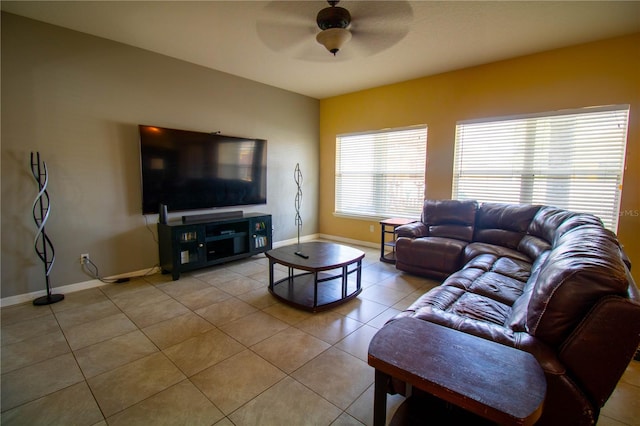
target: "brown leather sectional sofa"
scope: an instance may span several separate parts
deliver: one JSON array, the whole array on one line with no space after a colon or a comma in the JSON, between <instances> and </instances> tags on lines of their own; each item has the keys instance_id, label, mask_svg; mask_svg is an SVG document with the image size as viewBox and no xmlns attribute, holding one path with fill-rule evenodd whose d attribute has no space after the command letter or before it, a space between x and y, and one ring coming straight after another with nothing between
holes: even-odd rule
<instances>
[{"instance_id":1,"label":"brown leather sectional sofa","mask_svg":"<svg viewBox=\"0 0 640 426\"><path fill-rule=\"evenodd\" d=\"M560 425L595 424L601 410L640 344L640 294L629 271L630 265L614 234L606 230L596 217L546 206L496 204L449 200L427 200L424 204L421 221L397 228L396 256L398 269L411 273L445 280L442 284L426 293L395 318L412 317L436 323L529 352L535 356L544 370L547 381L547 394L539 424ZM402 386L395 389L402 393Z\"/></svg>"}]
</instances>

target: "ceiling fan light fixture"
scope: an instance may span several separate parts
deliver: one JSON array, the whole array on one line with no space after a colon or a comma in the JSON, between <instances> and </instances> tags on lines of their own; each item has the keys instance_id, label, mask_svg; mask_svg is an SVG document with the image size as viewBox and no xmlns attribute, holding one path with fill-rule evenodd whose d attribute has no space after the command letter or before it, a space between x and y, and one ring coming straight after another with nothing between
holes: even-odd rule
<instances>
[{"instance_id":1,"label":"ceiling fan light fixture","mask_svg":"<svg viewBox=\"0 0 640 426\"><path fill-rule=\"evenodd\" d=\"M348 29L344 28L328 28L317 34L316 39L318 43L322 45L330 52L335 56L336 54L342 47L345 44L351 39L352 35Z\"/></svg>"},{"instance_id":2,"label":"ceiling fan light fixture","mask_svg":"<svg viewBox=\"0 0 640 426\"><path fill-rule=\"evenodd\" d=\"M351 16L348 10L337 6L338 1L330 1L331 6L323 9L319 11L316 18L316 22L319 28L323 30L330 28L347 28L351 21Z\"/></svg>"}]
</instances>

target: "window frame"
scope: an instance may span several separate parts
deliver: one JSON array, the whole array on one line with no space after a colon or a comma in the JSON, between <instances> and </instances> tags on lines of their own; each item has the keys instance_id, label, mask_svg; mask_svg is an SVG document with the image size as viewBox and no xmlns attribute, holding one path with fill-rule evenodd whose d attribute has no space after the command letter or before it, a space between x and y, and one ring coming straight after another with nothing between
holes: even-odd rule
<instances>
[{"instance_id":1,"label":"window frame","mask_svg":"<svg viewBox=\"0 0 640 426\"><path fill-rule=\"evenodd\" d=\"M453 164L452 199L466 199L473 198L479 201L548 204L576 211L583 211L598 215L607 227L616 233L619 219L622 184L625 170L630 108L629 104L619 104L530 114L457 121ZM485 192L486 197L482 198L482 186L498 188L491 183L512 184L512 191L507 186ZM487 173L483 177L477 164L487 164L492 160L495 170L485 166ZM599 188L603 202L594 202L593 188ZM610 121L608 127L600 126L607 114ZM510 126L514 128L512 134L502 131ZM486 149L486 144L491 143L490 137L494 140L494 146ZM511 158L508 153L519 149ZM496 129L494 134L489 133L492 126ZM587 125L585 119L591 120Z\"/></svg>"},{"instance_id":2,"label":"window frame","mask_svg":"<svg viewBox=\"0 0 640 426\"><path fill-rule=\"evenodd\" d=\"M377 220L393 217L415 218L419 215L425 198L427 158L428 128L426 124L336 135L334 185L335 195L333 216L337 217L366 220ZM349 184L345 179L356 179L355 174L360 174L361 182L367 183L367 191L357 191L358 186L344 186ZM397 194L412 192L413 204L406 204L399 210L390 210L397 207L403 202ZM362 199L363 203L371 203L368 207L369 213L363 210L363 205L354 207L351 198L347 202L350 193L359 192L354 198ZM403 175L393 169L404 160L412 165L403 170L412 169ZM388 177L396 175L396 191L385 191L392 181ZM353 172L346 169L348 161L355 161L357 170ZM359 146L360 151L353 152L353 147L346 148L344 143L353 143ZM365 170L368 157L374 162L371 170ZM421 144L418 151L410 155L404 154L406 150L411 150ZM407 190L408 185L418 183L417 187ZM408 143L403 147L397 146L400 141ZM384 197L378 195L385 192ZM415 140L417 134L419 139ZM366 152L361 151L366 148Z\"/></svg>"}]
</instances>

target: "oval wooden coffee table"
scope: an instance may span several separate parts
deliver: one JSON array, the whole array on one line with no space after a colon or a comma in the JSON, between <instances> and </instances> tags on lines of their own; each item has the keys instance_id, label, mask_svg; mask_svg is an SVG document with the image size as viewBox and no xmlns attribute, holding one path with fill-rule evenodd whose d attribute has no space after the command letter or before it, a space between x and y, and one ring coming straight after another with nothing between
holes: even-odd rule
<instances>
[{"instance_id":1,"label":"oval wooden coffee table","mask_svg":"<svg viewBox=\"0 0 640 426\"><path fill-rule=\"evenodd\" d=\"M361 291L361 278L362 260L366 254L362 251L338 244L326 242L307 242L283 247L269 251L265 253L269 261L269 291L277 298L290 305L314 312L327 309L350 300L358 295ZM288 272L286 277L274 282L274 267L277 263L287 267Z\"/></svg>"}]
</instances>

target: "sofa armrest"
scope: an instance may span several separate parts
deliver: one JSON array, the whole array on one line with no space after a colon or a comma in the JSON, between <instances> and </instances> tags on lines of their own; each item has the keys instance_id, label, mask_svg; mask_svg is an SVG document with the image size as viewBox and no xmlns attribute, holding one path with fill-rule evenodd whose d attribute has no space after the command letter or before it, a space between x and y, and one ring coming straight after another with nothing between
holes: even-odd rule
<instances>
[{"instance_id":1,"label":"sofa armrest","mask_svg":"<svg viewBox=\"0 0 640 426\"><path fill-rule=\"evenodd\" d=\"M640 339L640 306L637 302L622 297L610 296L602 299L576 329L563 345L559 354L560 360L565 364L577 381L598 407L602 406L611 394L623 373L636 352Z\"/></svg>"},{"instance_id":2,"label":"sofa armrest","mask_svg":"<svg viewBox=\"0 0 640 426\"><path fill-rule=\"evenodd\" d=\"M397 237L401 237L416 238L425 237L429 235L428 228L423 222L414 222L404 225L397 227L396 230Z\"/></svg>"},{"instance_id":3,"label":"sofa armrest","mask_svg":"<svg viewBox=\"0 0 640 426\"><path fill-rule=\"evenodd\" d=\"M631 270L631 263L630 259L626 253L623 246L621 244L620 246L620 253L622 261L624 262L626 266L629 271Z\"/></svg>"}]
</instances>

